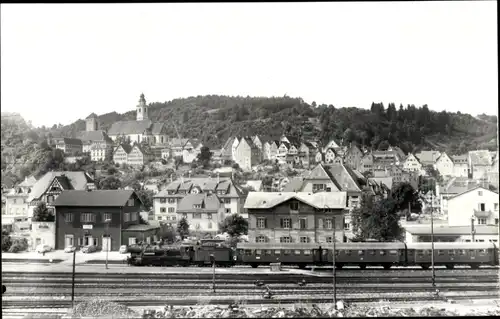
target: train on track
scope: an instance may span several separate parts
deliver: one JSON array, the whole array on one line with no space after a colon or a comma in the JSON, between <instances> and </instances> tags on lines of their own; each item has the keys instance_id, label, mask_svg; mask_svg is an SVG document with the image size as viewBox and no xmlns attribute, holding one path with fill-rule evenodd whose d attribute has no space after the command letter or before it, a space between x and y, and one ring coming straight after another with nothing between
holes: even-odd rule
<instances>
[{"instance_id":1,"label":"train on track","mask_svg":"<svg viewBox=\"0 0 500 319\"><path fill-rule=\"evenodd\" d=\"M141 266L211 266L214 262L215 266L229 267L239 265L249 265L255 268L273 263L290 266L297 266L302 269L308 266L326 266L333 265L333 254L334 248L332 243L321 244L303 243L270 244L266 243L238 243L236 247L231 247L222 240L202 240L198 242L169 245L136 245L129 247L130 256L127 261L130 265ZM419 266L425 269L429 269L432 262L432 250L431 243L371 242L359 242L355 243L335 243L335 267L340 268L347 266L357 266L362 269L368 266L382 266L386 269L396 266ZM467 265L474 269L484 266L499 266L499 252L494 243L453 243L435 242L434 247L434 266L446 266L449 270L459 265Z\"/></svg>"}]
</instances>

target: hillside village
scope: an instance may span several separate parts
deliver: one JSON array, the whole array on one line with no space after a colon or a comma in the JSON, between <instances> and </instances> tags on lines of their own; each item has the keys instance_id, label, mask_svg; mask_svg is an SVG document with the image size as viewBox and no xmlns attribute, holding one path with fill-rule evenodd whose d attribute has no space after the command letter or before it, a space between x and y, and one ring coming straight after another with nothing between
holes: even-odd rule
<instances>
[{"instance_id":1,"label":"hillside village","mask_svg":"<svg viewBox=\"0 0 500 319\"><path fill-rule=\"evenodd\" d=\"M69 245L93 245L117 250L121 244L130 245L140 241L151 242L159 240L163 226L175 227L182 218L189 223L190 234L197 237L214 236L220 233L219 226L228 215L237 214L248 220L248 242L275 242L348 241L353 238L351 212L360 206L365 192L385 199L399 184L409 184L418 194L421 205L411 206L401 215L407 241L425 241L430 232L427 217L430 207L438 224L438 241L498 241L498 199L499 178L498 151L477 150L459 154L449 154L435 150L424 150L414 153L406 153L396 145L382 145L377 148L332 139L325 143L289 135L269 136L264 133L251 136L230 136L220 149L211 149L199 139L182 137L178 132L172 137L165 123L154 121L143 93L136 108L136 120L116 121L107 130L101 129L97 114L92 113L85 119L86 129L73 137L47 138L48 147L62 152L65 163L76 163L84 159L107 168L95 171L52 169L40 177L28 176L21 183L13 184L2 177L2 228L14 237L27 238L28 250L45 243L55 249L63 249ZM105 221L113 219L92 204L93 200L100 202L102 207L127 207L131 209L122 215L124 224L108 225L117 236L123 234L121 243L112 242L104 232ZM34 209L43 202L55 220L34 220ZM308 209L318 209L320 203L330 203L324 217L316 220ZM77 219L71 212L59 213L72 205L83 211ZM116 188L105 182L110 176L120 181ZM155 170L140 182L130 174L144 174ZM84 224L94 224L92 232L82 230ZM327 230L338 227L335 240ZM148 192L150 204L138 191ZM123 176L130 176L126 183Z\"/></svg>"}]
</instances>

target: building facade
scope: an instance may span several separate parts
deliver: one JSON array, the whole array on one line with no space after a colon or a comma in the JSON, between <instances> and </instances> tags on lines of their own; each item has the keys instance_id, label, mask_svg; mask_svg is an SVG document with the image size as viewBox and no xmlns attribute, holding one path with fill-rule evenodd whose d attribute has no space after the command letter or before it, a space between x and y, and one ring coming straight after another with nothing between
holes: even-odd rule
<instances>
[{"instance_id":1,"label":"building facade","mask_svg":"<svg viewBox=\"0 0 500 319\"><path fill-rule=\"evenodd\" d=\"M466 226L471 225L474 220L475 225L498 225L499 221L499 194L483 187L480 186L456 195L448 199L448 224L451 226Z\"/></svg>"},{"instance_id":2,"label":"building facade","mask_svg":"<svg viewBox=\"0 0 500 319\"><path fill-rule=\"evenodd\" d=\"M250 192L245 203L245 207L248 211L249 225L248 234L249 242L277 244L282 243L327 243L333 241L333 227L335 227L335 241L344 242L344 230L343 221L346 202L346 195L343 191L332 194L321 193L313 194L300 192L280 193Z\"/></svg>"}]
</instances>

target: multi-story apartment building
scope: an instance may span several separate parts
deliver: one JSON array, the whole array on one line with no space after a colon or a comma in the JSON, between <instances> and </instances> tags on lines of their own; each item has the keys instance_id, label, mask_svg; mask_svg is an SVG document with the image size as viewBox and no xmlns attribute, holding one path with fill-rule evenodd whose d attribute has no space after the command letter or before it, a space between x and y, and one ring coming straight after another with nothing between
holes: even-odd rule
<instances>
[{"instance_id":1,"label":"multi-story apartment building","mask_svg":"<svg viewBox=\"0 0 500 319\"><path fill-rule=\"evenodd\" d=\"M346 192L329 193L287 192L278 193L250 192L245 203L245 208L248 212L249 220L248 238L250 242L267 242L272 244L283 243L329 243L333 241L334 227L335 229L335 241L344 242L344 216L346 205Z\"/></svg>"},{"instance_id":2,"label":"multi-story apartment building","mask_svg":"<svg viewBox=\"0 0 500 319\"><path fill-rule=\"evenodd\" d=\"M235 161L241 169L246 170L251 170L253 166L257 165L260 161L259 160L260 156L258 147L252 142L251 138L247 137L243 137L238 144L235 154Z\"/></svg>"},{"instance_id":3,"label":"multi-story apartment building","mask_svg":"<svg viewBox=\"0 0 500 319\"><path fill-rule=\"evenodd\" d=\"M153 205L155 219L159 221L165 221L168 223L175 224L179 221L178 210L180 201L189 194L212 194L217 195L221 203L221 208L225 214L240 214L244 217L247 217L243 209L245 197L244 192L229 178L191 178L174 181L167 185L161 192L154 196Z\"/></svg>"},{"instance_id":4,"label":"multi-story apartment building","mask_svg":"<svg viewBox=\"0 0 500 319\"><path fill-rule=\"evenodd\" d=\"M140 166L145 165L151 161L152 155L144 150L144 149L137 144L131 146L127 144L121 144L116 147L113 153L113 161L118 164L125 164L135 166Z\"/></svg>"},{"instance_id":5,"label":"multi-story apartment building","mask_svg":"<svg viewBox=\"0 0 500 319\"><path fill-rule=\"evenodd\" d=\"M218 196L214 194L200 193L189 194L182 198L179 203L177 212L178 214L178 219L184 218L188 221L190 232L216 234L218 231L218 226L224 219L226 215L222 206L222 204Z\"/></svg>"}]
</instances>

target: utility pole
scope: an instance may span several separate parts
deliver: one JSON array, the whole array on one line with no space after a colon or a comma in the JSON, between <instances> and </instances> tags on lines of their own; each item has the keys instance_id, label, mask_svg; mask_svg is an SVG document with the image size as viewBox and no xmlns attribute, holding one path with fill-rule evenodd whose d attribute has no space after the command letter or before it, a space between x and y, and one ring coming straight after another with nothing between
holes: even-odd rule
<instances>
[{"instance_id":1,"label":"utility pole","mask_svg":"<svg viewBox=\"0 0 500 319\"><path fill-rule=\"evenodd\" d=\"M434 242L433 223L433 194L431 191L431 201L430 205L431 211L431 254L432 274L432 286L435 287L435 276L434 257Z\"/></svg>"},{"instance_id":2,"label":"utility pole","mask_svg":"<svg viewBox=\"0 0 500 319\"><path fill-rule=\"evenodd\" d=\"M212 263L213 271L213 278L212 287L214 295L216 293L215 282L215 267L216 269L215 259L213 254L210 254L210 259Z\"/></svg>"},{"instance_id":3,"label":"utility pole","mask_svg":"<svg viewBox=\"0 0 500 319\"><path fill-rule=\"evenodd\" d=\"M332 225L333 223L333 239L332 237L333 245L332 253L333 269L333 297L334 309L337 309L337 305L336 288L336 229L335 231L336 225L335 221L335 217L334 215Z\"/></svg>"},{"instance_id":4,"label":"utility pole","mask_svg":"<svg viewBox=\"0 0 500 319\"><path fill-rule=\"evenodd\" d=\"M111 219L107 219L105 220L106 226L106 238L107 242L106 249L106 264L105 268L108 269L108 253L110 249L111 239L110 241L109 228L109 224L111 221Z\"/></svg>"},{"instance_id":5,"label":"utility pole","mask_svg":"<svg viewBox=\"0 0 500 319\"><path fill-rule=\"evenodd\" d=\"M474 220L474 216L471 216L471 235L472 239L471 242L475 242L475 233Z\"/></svg>"},{"instance_id":6,"label":"utility pole","mask_svg":"<svg viewBox=\"0 0 500 319\"><path fill-rule=\"evenodd\" d=\"M74 304L75 286L75 266L76 252L76 248L73 252L73 259L72 276L72 294L71 296L72 306L74 309Z\"/></svg>"}]
</instances>

